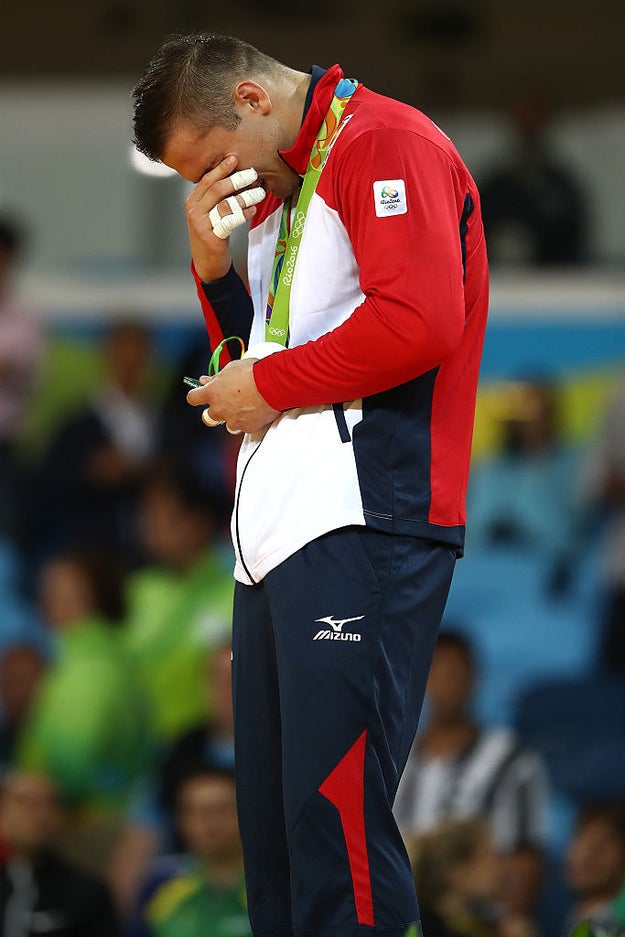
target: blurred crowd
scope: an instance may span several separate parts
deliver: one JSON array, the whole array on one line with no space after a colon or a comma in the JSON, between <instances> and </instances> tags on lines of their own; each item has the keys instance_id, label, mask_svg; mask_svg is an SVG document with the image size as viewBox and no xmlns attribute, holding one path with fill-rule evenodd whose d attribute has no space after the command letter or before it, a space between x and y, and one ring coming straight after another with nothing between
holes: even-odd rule
<instances>
[{"instance_id":1,"label":"blurred crowd","mask_svg":"<svg viewBox=\"0 0 625 937\"><path fill-rule=\"evenodd\" d=\"M547 268L580 264L590 260L588 232L591 219L584 186L554 147L551 137L553 114L544 94L529 91L514 97L509 106L510 145L479 181L491 268L502 266Z\"/></svg>"},{"instance_id":2,"label":"blurred crowd","mask_svg":"<svg viewBox=\"0 0 625 937\"><path fill-rule=\"evenodd\" d=\"M232 561L227 532L237 440L220 429L207 431L186 403L182 375L204 372L209 348L201 341L176 362L160 395L151 393L148 377L155 364L150 328L131 317L115 320L101 337L102 376L93 395L57 422L37 456L25 457L19 442L25 414L37 392L37 374L46 343L40 327L13 297L10 278L21 249L20 230L10 219L0 218L0 853L0 933L6 937L43 933L140 937L246 937L249 933L236 819L230 676ZM552 736L542 746L540 732L523 731L523 720L483 720L475 701L488 677L469 629L445 624L435 653L423 721L397 795L396 814L413 866L427 937L559 937L586 920L617 934L625 923L625 773L613 762L589 761L583 737L574 753L582 776L606 781L575 786L566 844L553 848L553 800L562 790ZM602 685L613 694L599 716L623 740L625 713L625 388L610 403L590 451L578 452L562 438L557 387L541 375L520 378L500 400L500 441L492 457L475 468L470 491L470 549L538 556L542 573L537 589L550 604L571 593L589 542L605 555L596 623L597 653L573 691L585 706ZM503 190L528 231L548 222L532 215L524 189L530 165L541 165L544 182L535 203L545 209L544 189L552 186L553 204L575 209L563 179L541 159L537 115L524 113L526 144L515 171L492 176L493 202L504 206ZM518 218L510 228L492 214L490 224L502 227L501 252L520 248ZM558 223L571 233L570 261L583 251L563 210Z\"/></svg>"}]
</instances>

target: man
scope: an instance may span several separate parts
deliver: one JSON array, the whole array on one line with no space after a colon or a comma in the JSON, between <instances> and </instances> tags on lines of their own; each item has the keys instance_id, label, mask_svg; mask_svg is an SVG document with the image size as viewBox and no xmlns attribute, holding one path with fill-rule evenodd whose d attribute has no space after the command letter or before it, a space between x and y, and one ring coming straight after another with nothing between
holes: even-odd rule
<instances>
[{"instance_id":1,"label":"man","mask_svg":"<svg viewBox=\"0 0 625 937\"><path fill-rule=\"evenodd\" d=\"M158 861L140 899L140 906L130 934L135 937L249 937L250 931L246 909L241 846L237 823L234 777L231 770L197 766L180 779L176 799L177 826L185 851L183 855L165 857Z\"/></svg>"},{"instance_id":2,"label":"man","mask_svg":"<svg viewBox=\"0 0 625 937\"><path fill-rule=\"evenodd\" d=\"M515 267L526 266L550 267L583 263L587 256L588 214L582 181L553 146L552 125L555 117L543 89L542 93L523 92L511 100L508 109L510 143L481 182L483 212L491 263Z\"/></svg>"},{"instance_id":3,"label":"man","mask_svg":"<svg viewBox=\"0 0 625 937\"><path fill-rule=\"evenodd\" d=\"M234 751L231 673L231 644L228 640L211 651L204 667L206 714L202 721L175 738L165 750L155 773L138 792L127 815L124 829L111 859L109 880L119 907L125 911L136 899L138 885L145 877L146 868L157 851L169 847L174 839L173 817L179 785L188 775L209 766L234 771Z\"/></svg>"},{"instance_id":4,"label":"man","mask_svg":"<svg viewBox=\"0 0 625 937\"><path fill-rule=\"evenodd\" d=\"M575 894L576 902L571 914L567 934L574 925L582 921L587 921L597 928L604 928L605 932L622 934L625 927L625 811L622 806L587 806L580 811L575 832L566 854L565 867L567 881Z\"/></svg>"},{"instance_id":5,"label":"man","mask_svg":"<svg viewBox=\"0 0 625 937\"><path fill-rule=\"evenodd\" d=\"M427 686L428 724L413 747L399 787L394 809L398 823L404 835L427 832L448 819L484 818L489 822L491 835L501 857L500 866L505 892L504 897L511 913L524 914L535 912L542 881L542 849L546 835L547 787L544 769L538 758L521 747L513 732L505 728L486 729L477 723L471 711L477 673L473 650L468 640L458 632L446 631L439 636Z\"/></svg>"},{"instance_id":6,"label":"man","mask_svg":"<svg viewBox=\"0 0 625 937\"><path fill-rule=\"evenodd\" d=\"M189 403L208 408L203 420L243 432L232 530L237 555L233 640L233 678L238 805L251 921L255 935L384 933L389 937L417 932L418 910L408 859L390 807L417 726L429 665L456 558L462 552L465 496L476 388L487 306L487 263L476 188L449 139L420 112L374 93L344 77L339 66L306 74L286 67L239 40L215 35L169 39L156 54L135 91L135 137L138 147L196 184L186 204L194 271L213 349L233 333L250 345L250 352L188 394ZM248 261L251 299L231 266L226 236L251 217Z\"/></svg>"},{"instance_id":7,"label":"man","mask_svg":"<svg viewBox=\"0 0 625 937\"><path fill-rule=\"evenodd\" d=\"M156 409L148 398L147 385L150 369L153 364L150 333L142 322L129 320L115 321L102 340L102 357L103 379L97 391L82 409L71 414L61 423L53 435L39 474L40 506L36 513L36 537L39 549L46 557L59 549L90 543L113 553L129 564L136 563L141 554L137 532L137 516L142 484L155 464L159 439L159 429Z\"/></svg>"},{"instance_id":8,"label":"man","mask_svg":"<svg viewBox=\"0 0 625 937\"><path fill-rule=\"evenodd\" d=\"M61 824L61 813L57 793L50 780L43 776L14 771L5 779L0 802L0 838L3 854L0 864L0 933L5 937L28 937L46 933L63 935L67 937L114 937L119 931L108 892L102 884L54 855L50 848Z\"/></svg>"},{"instance_id":9,"label":"man","mask_svg":"<svg viewBox=\"0 0 625 937\"><path fill-rule=\"evenodd\" d=\"M150 755L148 708L137 679L136 668L125 649L118 628L125 619L124 580L120 569L110 556L84 551L58 555L48 561L40 572L39 610L50 630L56 653L22 724L16 744L16 764L30 772L43 773L54 779L67 805L72 808L64 838L74 854L81 852L74 844L88 840L92 867L99 872L98 851L107 852L119 818Z\"/></svg>"},{"instance_id":10,"label":"man","mask_svg":"<svg viewBox=\"0 0 625 937\"><path fill-rule=\"evenodd\" d=\"M192 474L175 468L165 467L154 472L144 489L140 514L143 545L150 563L130 576L127 590L128 606L125 641L150 704L155 731L159 742L167 742L196 724L206 714L204 660L206 652L226 637L230 638L233 585L227 563L220 553L217 536L218 514L215 502Z\"/></svg>"},{"instance_id":11,"label":"man","mask_svg":"<svg viewBox=\"0 0 625 937\"><path fill-rule=\"evenodd\" d=\"M31 709L39 687L44 677L47 664L43 651L34 645L24 641L17 640L8 645L0 654L0 708L2 715L0 722L0 775L4 773L12 763L15 756L15 750L21 729L25 722Z\"/></svg>"}]
</instances>

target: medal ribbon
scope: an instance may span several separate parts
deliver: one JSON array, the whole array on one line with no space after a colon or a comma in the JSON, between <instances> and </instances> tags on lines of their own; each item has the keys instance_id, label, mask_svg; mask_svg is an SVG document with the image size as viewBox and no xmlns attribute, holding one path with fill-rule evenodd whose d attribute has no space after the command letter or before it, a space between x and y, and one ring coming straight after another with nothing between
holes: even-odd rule
<instances>
[{"instance_id":1,"label":"medal ribbon","mask_svg":"<svg viewBox=\"0 0 625 937\"><path fill-rule=\"evenodd\" d=\"M340 131L343 113L358 85L356 80L342 78L338 83L331 103L312 148L309 162L295 210L295 216L291 225L291 198L285 199L282 212L275 251L265 316L265 340L286 346L288 340L290 299L292 282L300 244L309 205L318 182L329 151Z\"/></svg>"}]
</instances>

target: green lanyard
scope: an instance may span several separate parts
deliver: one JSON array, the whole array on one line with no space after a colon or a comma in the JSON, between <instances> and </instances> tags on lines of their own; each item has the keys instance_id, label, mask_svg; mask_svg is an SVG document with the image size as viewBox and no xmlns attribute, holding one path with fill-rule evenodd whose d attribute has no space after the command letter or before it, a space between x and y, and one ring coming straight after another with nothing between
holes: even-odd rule
<instances>
[{"instance_id":1,"label":"green lanyard","mask_svg":"<svg viewBox=\"0 0 625 937\"><path fill-rule=\"evenodd\" d=\"M265 318L265 340L286 346L288 340L290 297L296 261L309 205L322 171L328 151L339 133L343 113L358 85L356 80L342 78L337 84L332 101L313 146L298 201L292 227L290 223L291 209L291 197L284 201L275 252Z\"/></svg>"}]
</instances>

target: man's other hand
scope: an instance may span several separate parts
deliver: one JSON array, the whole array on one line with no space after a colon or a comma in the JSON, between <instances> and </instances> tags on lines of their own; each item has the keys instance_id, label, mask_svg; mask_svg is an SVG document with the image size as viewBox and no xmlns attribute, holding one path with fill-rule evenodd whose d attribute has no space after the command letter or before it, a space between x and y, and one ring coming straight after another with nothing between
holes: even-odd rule
<instances>
[{"instance_id":1,"label":"man's other hand","mask_svg":"<svg viewBox=\"0 0 625 937\"><path fill-rule=\"evenodd\" d=\"M202 417L208 426L225 421L228 430L233 433L241 432L256 433L276 420L280 412L270 407L258 391L253 377L253 368L256 358L247 358L231 362L214 377L200 377L202 387L191 390L187 395L187 402L193 406L202 406L211 408Z\"/></svg>"}]
</instances>

